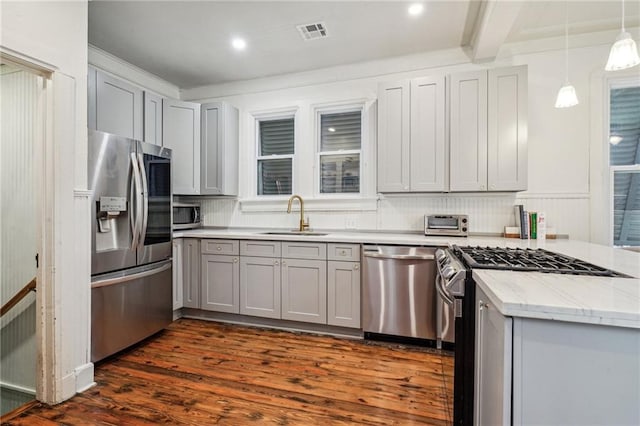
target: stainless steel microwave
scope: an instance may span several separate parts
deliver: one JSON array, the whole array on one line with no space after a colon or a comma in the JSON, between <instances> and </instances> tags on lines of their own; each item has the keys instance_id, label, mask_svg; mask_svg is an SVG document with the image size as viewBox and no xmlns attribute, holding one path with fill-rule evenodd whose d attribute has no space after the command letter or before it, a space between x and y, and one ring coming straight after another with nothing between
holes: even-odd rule
<instances>
[{"instance_id":1,"label":"stainless steel microwave","mask_svg":"<svg viewBox=\"0 0 640 426\"><path fill-rule=\"evenodd\" d=\"M201 216L200 205L187 203L173 203L173 230L180 230L197 228L201 226Z\"/></svg>"}]
</instances>

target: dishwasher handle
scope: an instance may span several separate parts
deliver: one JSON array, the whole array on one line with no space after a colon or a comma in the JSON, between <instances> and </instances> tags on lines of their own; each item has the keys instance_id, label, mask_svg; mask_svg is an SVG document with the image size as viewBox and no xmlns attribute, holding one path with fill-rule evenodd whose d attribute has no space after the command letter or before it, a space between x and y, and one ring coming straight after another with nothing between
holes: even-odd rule
<instances>
[{"instance_id":1,"label":"dishwasher handle","mask_svg":"<svg viewBox=\"0 0 640 426\"><path fill-rule=\"evenodd\" d=\"M406 260L434 260L435 256L430 254L426 255L399 255L383 254L376 252L369 252L365 251L363 254L364 257L367 257L383 259Z\"/></svg>"}]
</instances>

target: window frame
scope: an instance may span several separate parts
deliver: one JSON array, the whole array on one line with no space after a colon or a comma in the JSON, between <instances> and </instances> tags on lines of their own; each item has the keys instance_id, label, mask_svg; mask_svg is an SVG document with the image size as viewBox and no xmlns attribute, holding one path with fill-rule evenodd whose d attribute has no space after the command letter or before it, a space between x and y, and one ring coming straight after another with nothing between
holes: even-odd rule
<instances>
[{"instance_id":1,"label":"window frame","mask_svg":"<svg viewBox=\"0 0 640 426\"><path fill-rule=\"evenodd\" d=\"M373 143L365 132L367 124L367 102L363 100L349 102L324 105L314 107L314 136L315 140L314 147L314 174L313 185L314 197L319 199L336 198L340 199L345 198L364 198L368 193L366 190L366 180L365 175L368 171L366 166L365 157L367 150L367 146ZM360 150L355 150L321 151L322 131L321 121L322 115L342 113L359 111L361 120L360 135ZM321 193L321 169L320 160L322 156L339 155L348 155L352 154L359 154L359 192L343 192Z\"/></svg>"},{"instance_id":2,"label":"window frame","mask_svg":"<svg viewBox=\"0 0 640 426\"><path fill-rule=\"evenodd\" d=\"M609 170L606 175L608 179L608 183L606 186L608 193L606 198L608 202L607 239L610 246L615 247L630 247L628 246L619 246L615 245L614 236L614 196L615 174L619 172L640 172L640 164L613 166L611 164L609 140L610 136L611 118L611 90L632 87L640 87L640 77L621 77L617 78L607 79L605 102L605 117L603 129L604 135L603 149L605 150L605 168Z\"/></svg>"},{"instance_id":3,"label":"window frame","mask_svg":"<svg viewBox=\"0 0 640 426\"><path fill-rule=\"evenodd\" d=\"M295 176L297 144L297 135L298 131L297 124L297 108L288 108L288 109L252 114L254 121L254 154L252 164L252 175L253 177L251 186L252 198L264 200L277 199L287 199L292 195L296 193L296 181ZM260 122L267 121L283 120L284 119L293 119L294 123L293 150L293 154L277 154L265 156L260 155L261 149L261 143ZM258 182L259 175L258 170L259 162L263 160L268 160L272 159L291 159L291 194L258 194L259 187Z\"/></svg>"}]
</instances>

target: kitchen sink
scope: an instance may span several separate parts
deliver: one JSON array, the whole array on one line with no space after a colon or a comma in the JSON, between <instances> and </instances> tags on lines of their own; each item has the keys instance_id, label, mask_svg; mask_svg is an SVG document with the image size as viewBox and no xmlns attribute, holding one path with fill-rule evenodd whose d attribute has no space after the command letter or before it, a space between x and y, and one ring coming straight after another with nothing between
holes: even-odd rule
<instances>
[{"instance_id":1,"label":"kitchen sink","mask_svg":"<svg viewBox=\"0 0 640 426\"><path fill-rule=\"evenodd\" d=\"M292 230L290 231L272 231L262 232L259 234L268 235L303 235L316 236L320 236L329 235L326 233L310 231L302 231Z\"/></svg>"}]
</instances>

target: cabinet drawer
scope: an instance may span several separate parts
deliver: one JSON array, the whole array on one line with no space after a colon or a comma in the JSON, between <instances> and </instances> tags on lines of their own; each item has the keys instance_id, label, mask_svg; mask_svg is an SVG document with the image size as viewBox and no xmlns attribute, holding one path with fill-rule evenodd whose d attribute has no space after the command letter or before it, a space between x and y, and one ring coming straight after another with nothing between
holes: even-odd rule
<instances>
[{"instance_id":1,"label":"cabinet drawer","mask_svg":"<svg viewBox=\"0 0 640 426\"><path fill-rule=\"evenodd\" d=\"M216 254L235 255L239 255L239 241L237 240L202 239L201 246L201 254Z\"/></svg>"},{"instance_id":2,"label":"cabinet drawer","mask_svg":"<svg viewBox=\"0 0 640 426\"><path fill-rule=\"evenodd\" d=\"M243 256L272 257L281 257L281 243L272 241L261 241L257 240L255 241L240 241L240 254Z\"/></svg>"},{"instance_id":3,"label":"cabinet drawer","mask_svg":"<svg viewBox=\"0 0 640 426\"><path fill-rule=\"evenodd\" d=\"M360 262L360 245L356 244L348 244L328 243L328 260L351 261Z\"/></svg>"},{"instance_id":4,"label":"cabinet drawer","mask_svg":"<svg viewBox=\"0 0 640 426\"><path fill-rule=\"evenodd\" d=\"M326 260L327 256L327 247L326 243L291 242L282 242L282 257L284 258L305 259Z\"/></svg>"}]
</instances>

